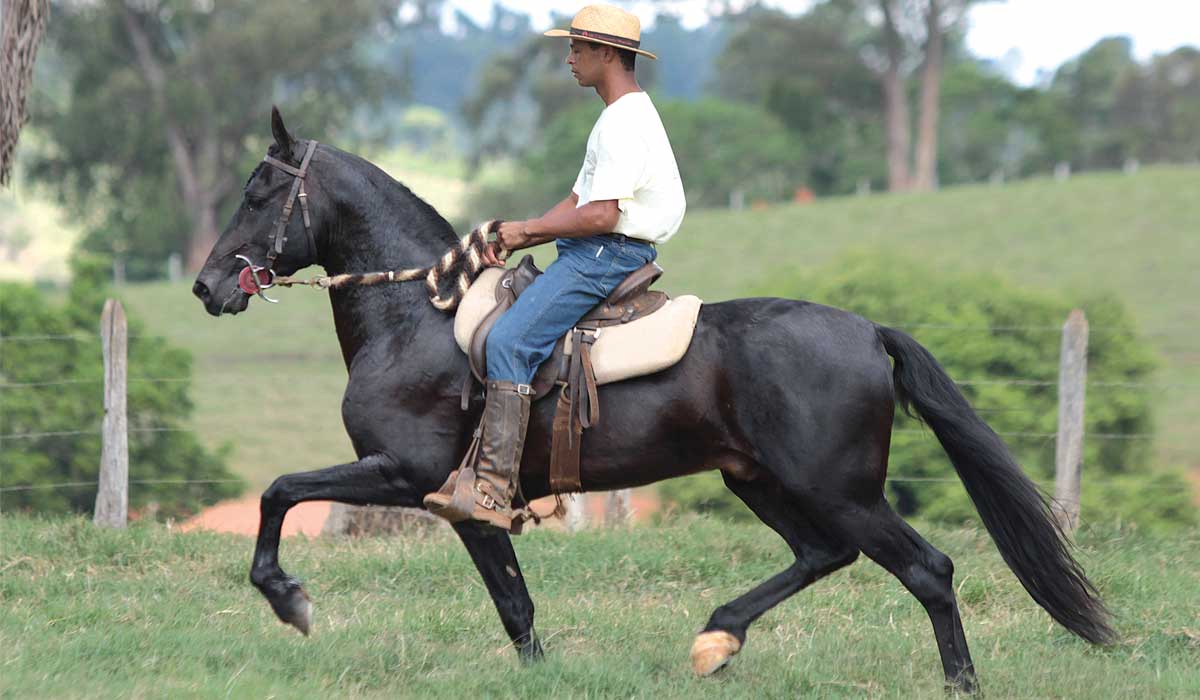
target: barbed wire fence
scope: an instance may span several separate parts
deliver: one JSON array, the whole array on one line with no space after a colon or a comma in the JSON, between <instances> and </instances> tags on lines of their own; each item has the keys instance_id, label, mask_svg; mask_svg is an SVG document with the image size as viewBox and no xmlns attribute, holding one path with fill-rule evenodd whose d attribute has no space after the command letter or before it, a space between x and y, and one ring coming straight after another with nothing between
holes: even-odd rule
<instances>
[{"instance_id":1,"label":"barbed wire fence","mask_svg":"<svg viewBox=\"0 0 1200 700\"><path fill-rule=\"evenodd\" d=\"M1059 476L1055 482L1041 480L1037 483L1048 491L1055 487L1054 500L1065 525L1071 529L1078 520L1078 493L1083 441L1158 441L1155 450L1193 456L1195 448L1156 433L1082 433L1082 404L1074 425L1064 427L1061 418L1058 431L996 431L1001 438L1055 442L1059 453L1064 453L1063 441L1075 440L1075 448L1058 457L1055 471ZM993 326L894 322L881 324L908 331L941 330L956 332L1046 332L1065 333L1064 326L1038 324ZM1088 380L1085 375L1075 383L1078 391L1124 389L1200 393L1200 383L1181 382ZM988 376L955 380L959 387L990 386L1057 387L1063 393L1063 367L1057 377ZM6 392L19 390L52 391L73 387L105 384L105 378L73 378L13 383L0 377L0 408ZM0 435L0 455L6 442L105 435L104 426L80 426L69 430L16 432ZM4 510L4 494L52 489L102 489L99 481L5 484L3 464L0 459L0 515ZM247 367L257 367L284 357L294 361L342 362L339 353L305 353L237 354L238 360ZM0 336L0 352L6 343L95 342L99 334L80 333ZM629 489L605 494L604 523L624 522L632 513ZM232 483L239 479L132 479L124 478L125 488L155 485L194 485ZM1087 328L1089 333L1136 333L1142 337L1165 336L1196 332L1190 325L1140 331L1118 327ZM568 525L572 530L586 526L589 522L586 494L569 508ZM957 478L923 476L901 473L889 474L888 481L899 483L958 483ZM188 383L192 377L127 376L127 383ZM125 427L125 434L189 431L186 427ZM987 420L988 414L1029 412L1033 410L979 406L973 409ZM895 428L892 435L913 435L936 440L927 428ZM1066 493L1059 482L1064 470L1076 472L1075 482ZM221 377L206 378L241 385L247 378L226 371ZM269 375L254 371L254 379L292 377L288 374ZM1086 361L1086 340L1081 353L1077 348L1073 362ZM159 334L127 334L127 338L164 338Z\"/></svg>"}]
</instances>

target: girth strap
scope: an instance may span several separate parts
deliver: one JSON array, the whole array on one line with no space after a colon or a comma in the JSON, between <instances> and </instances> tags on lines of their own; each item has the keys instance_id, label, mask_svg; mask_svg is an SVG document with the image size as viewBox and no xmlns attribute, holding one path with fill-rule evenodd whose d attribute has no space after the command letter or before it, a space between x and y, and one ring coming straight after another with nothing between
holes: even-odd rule
<instances>
[{"instance_id":1,"label":"girth strap","mask_svg":"<svg viewBox=\"0 0 1200 700\"><path fill-rule=\"evenodd\" d=\"M600 418L597 386L591 356L591 349L600 331L596 328L576 327L572 332L570 362L566 383L559 395L552 426L552 436L550 476L551 490L557 492L582 490L580 472L580 452L583 429L596 425Z\"/></svg>"}]
</instances>

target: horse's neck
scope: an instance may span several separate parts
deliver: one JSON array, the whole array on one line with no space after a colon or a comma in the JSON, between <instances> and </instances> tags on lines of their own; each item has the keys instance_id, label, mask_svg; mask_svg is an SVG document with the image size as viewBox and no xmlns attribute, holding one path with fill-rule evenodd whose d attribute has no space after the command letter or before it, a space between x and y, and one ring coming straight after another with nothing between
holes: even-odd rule
<instances>
[{"instance_id":1,"label":"horse's neck","mask_svg":"<svg viewBox=\"0 0 1200 700\"><path fill-rule=\"evenodd\" d=\"M360 168L348 175L348 182L339 184L339 191L350 193L339 202L338 225L326 237L321 263L329 275L429 267L456 241L453 231L433 209L381 171L361 164ZM452 333L452 316L436 310L430 303L423 282L415 281L343 288L330 293L335 326L347 368L363 347L376 342L385 342L398 351L422 334Z\"/></svg>"}]
</instances>

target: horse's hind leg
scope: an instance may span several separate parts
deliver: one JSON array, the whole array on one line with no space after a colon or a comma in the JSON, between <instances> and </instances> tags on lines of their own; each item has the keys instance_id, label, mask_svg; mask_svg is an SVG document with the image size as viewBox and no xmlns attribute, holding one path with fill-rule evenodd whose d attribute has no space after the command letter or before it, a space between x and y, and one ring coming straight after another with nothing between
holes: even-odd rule
<instances>
[{"instance_id":1,"label":"horse's hind leg","mask_svg":"<svg viewBox=\"0 0 1200 700\"><path fill-rule=\"evenodd\" d=\"M744 643L749 625L768 610L815 581L853 562L858 556L858 550L821 533L801 514L798 506L771 477L763 475L753 481L745 481L723 474L727 486L765 523L782 536L797 558L792 565L736 599L717 608L694 644L692 652L693 669L699 675L708 675L723 667Z\"/></svg>"},{"instance_id":2,"label":"horse's hind leg","mask_svg":"<svg viewBox=\"0 0 1200 700\"><path fill-rule=\"evenodd\" d=\"M843 533L869 557L893 574L918 600L926 610L932 624L947 683L963 692L974 692L976 685L976 677L964 633L952 583L953 564L950 558L933 547L895 513L882 497L874 506L864 509L854 508L841 510L842 515L839 520Z\"/></svg>"},{"instance_id":3,"label":"horse's hind leg","mask_svg":"<svg viewBox=\"0 0 1200 700\"><path fill-rule=\"evenodd\" d=\"M301 502L316 500L331 500L360 505L417 505L420 499L419 491L385 476L389 464L384 457L368 457L358 461L314 471L284 475L276 479L263 494L260 505L260 524L250 578L252 582L268 600L279 619L307 635L311 626L311 603L299 581L282 570L278 561L278 549L283 521L288 510Z\"/></svg>"},{"instance_id":4,"label":"horse's hind leg","mask_svg":"<svg viewBox=\"0 0 1200 700\"><path fill-rule=\"evenodd\" d=\"M508 532L476 521L464 521L454 525L455 530L462 540L482 577L495 605L505 629L518 652L519 658L526 663L542 659L543 651L533 627L534 607L520 569Z\"/></svg>"}]
</instances>

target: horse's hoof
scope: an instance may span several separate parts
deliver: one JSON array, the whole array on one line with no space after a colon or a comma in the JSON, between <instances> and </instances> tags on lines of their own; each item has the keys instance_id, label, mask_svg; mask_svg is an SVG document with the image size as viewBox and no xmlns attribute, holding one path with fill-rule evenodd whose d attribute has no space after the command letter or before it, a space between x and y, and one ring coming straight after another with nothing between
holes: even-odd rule
<instances>
[{"instance_id":1,"label":"horse's hoof","mask_svg":"<svg viewBox=\"0 0 1200 700\"><path fill-rule=\"evenodd\" d=\"M719 630L703 632L696 637L691 652L691 658L693 670L697 676L704 677L711 675L726 666L729 662L740 650L741 642L730 633Z\"/></svg>"},{"instance_id":2,"label":"horse's hoof","mask_svg":"<svg viewBox=\"0 0 1200 700\"><path fill-rule=\"evenodd\" d=\"M312 618L312 603L303 588L298 586L291 588L278 600L271 599L273 609L281 621L294 627L307 637L310 633Z\"/></svg>"}]
</instances>

